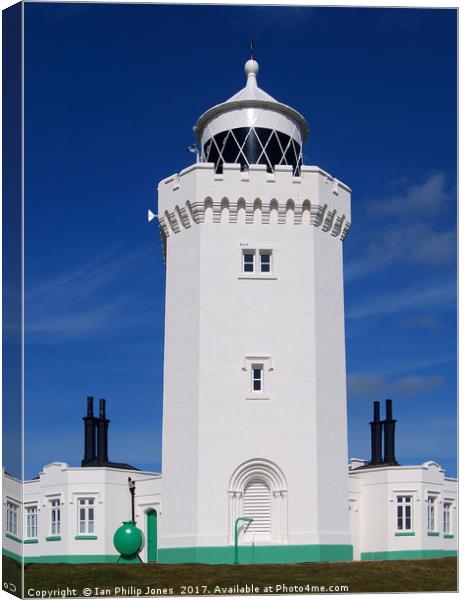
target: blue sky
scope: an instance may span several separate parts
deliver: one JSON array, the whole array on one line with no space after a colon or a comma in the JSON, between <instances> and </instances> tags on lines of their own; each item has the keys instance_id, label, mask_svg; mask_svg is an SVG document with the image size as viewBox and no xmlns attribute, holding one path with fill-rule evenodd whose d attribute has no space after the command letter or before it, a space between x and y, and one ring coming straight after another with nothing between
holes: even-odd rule
<instances>
[{"instance_id":1,"label":"blue sky","mask_svg":"<svg viewBox=\"0 0 464 600\"><path fill-rule=\"evenodd\" d=\"M350 456L369 457L371 401L392 397L398 422L397 459L404 464L436 459L453 475L456 471L456 14L453 10L272 7L26 4L25 172L26 332L25 386L26 396L26 476L36 476L42 465L57 459L77 466L82 456L82 419L87 394L107 398L110 419L110 458L148 469L160 470L161 444L164 293L164 272L159 233L146 219L147 208L156 205L156 182L193 162L185 148L194 141L192 127L201 113L244 86L243 66L252 37L256 42L256 57L260 64L259 84L265 91L302 112L310 123L310 137L304 149L305 164L318 164L352 188L352 227L344 243Z\"/></svg>"}]
</instances>

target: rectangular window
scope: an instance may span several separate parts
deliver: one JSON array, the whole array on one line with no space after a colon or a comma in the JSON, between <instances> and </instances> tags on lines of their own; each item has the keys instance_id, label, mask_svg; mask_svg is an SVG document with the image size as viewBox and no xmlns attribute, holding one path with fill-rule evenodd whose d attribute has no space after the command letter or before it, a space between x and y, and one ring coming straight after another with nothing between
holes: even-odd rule
<instances>
[{"instance_id":1,"label":"rectangular window","mask_svg":"<svg viewBox=\"0 0 464 600\"><path fill-rule=\"evenodd\" d=\"M436 497L429 495L427 498L427 530L431 532L436 530Z\"/></svg>"},{"instance_id":2,"label":"rectangular window","mask_svg":"<svg viewBox=\"0 0 464 600\"><path fill-rule=\"evenodd\" d=\"M271 251L267 250L264 250L260 251L260 272L263 273L270 273L271 271Z\"/></svg>"},{"instance_id":3,"label":"rectangular window","mask_svg":"<svg viewBox=\"0 0 464 600\"><path fill-rule=\"evenodd\" d=\"M7 504L6 519L7 517L6 529L7 533L16 536L18 535L18 529L17 525L18 519L18 505L15 504L7 500Z\"/></svg>"},{"instance_id":4,"label":"rectangular window","mask_svg":"<svg viewBox=\"0 0 464 600\"><path fill-rule=\"evenodd\" d=\"M255 251L243 251L243 272L246 273L254 273L255 269L254 267L255 263Z\"/></svg>"},{"instance_id":5,"label":"rectangular window","mask_svg":"<svg viewBox=\"0 0 464 600\"><path fill-rule=\"evenodd\" d=\"M56 536L60 535L61 531L61 518L60 499L51 499L50 502L50 527L49 531L51 536Z\"/></svg>"},{"instance_id":6,"label":"rectangular window","mask_svg":"<svg viewBox=\"0 0 464 600\"><path fill-rule=\"evenodd\" d=\"M26 534L25 539L37 539L37 506L29 506L25 508L26 526Z\"/></svg>"},{"instance_id":7,"label":"rectangular window","mask_svg":"<svg viewBox=\"0 0 464 600\"><path fill-rule=\"evenodd\" d=\"M245 356L242 367L243 376L244 395L247 400L253 400L257 401L266 400L270 400L272 376L273 369L270 356L255 355L253 356Z\"/></svg>"},{"instance_id":8,"label":"rectangular window","mask_svg":"<svg viewBox=\"0 0 464 600\"><path fill-rule=\"evenodd\" d=\"M446 502L445 500L443 507L443 533L446 534L450 534L452 533L451 522L451 515L452 503L450 502Z\"/></svg>"},{"instance_id":9,"label":"rectangular window","mask_svg":"<svg viewBox=\"0 0 464 600\"><path fill-rule=\"evenodd\" d=\"M79 528L78 530L80 535L94 534L95 530L94 507L94 498L81 498L78 500L79 514Z\"/></svg>"},{"instance_id":10,"label":"rectangular window","mask_svg":"<svg viewBox=\"0 0 464 600\"><path fill-rule=\"evenodd\" d=\"M258 393L263 391L263 365L252 365L251 374L252 372L252 393Z\"/></svg>"},{"instance_id":11,"label":"rectangular window","mask_svg":"<svg viewBox=\"0 0 464 600\"><path fill-rule=\"evenodd\" d=\"M397 531L412 531L412 496L397 496Z\"/></svg>"},{"instance_id":12,"label":"rectangular window","mask_svg":"<svg viewBox=\"0 0 464 600\"><path fill-rule=\"evenodd\" d=\"M273 271L272 256L272 250L266 249L248 249L242 249L242 260L241 273L247 275L254 275L256 278L261 276L266 277L271 275Z\"/></svg>"}]
</instances>

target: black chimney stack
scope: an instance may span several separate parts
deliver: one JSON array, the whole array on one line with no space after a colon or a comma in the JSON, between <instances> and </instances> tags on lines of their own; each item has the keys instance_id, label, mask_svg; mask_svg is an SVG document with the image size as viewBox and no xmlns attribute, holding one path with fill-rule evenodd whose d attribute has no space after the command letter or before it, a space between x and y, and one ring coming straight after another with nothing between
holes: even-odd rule
<instances>
[{"instance_id":1,"label":"black chimney stack","mask_svg":"<svg viewBox=\"0 0 464 600\"><path fill-rule=\"evenodd\" d=\"M81 462L81 466L85 466L96 459L96 420L93 411L93 402L94 398L91 396L87 396L87 415L83 417L84 423L84 457Z\"/></svg>"},{"instance_id":2,"label":"black chimney stack","mask_svg":"<svg viewBox=\"0 0 464 600\"><path fill-rule=\"evenodd\" d=\"M370 422L371 430L371 458L370 465L378 465L382 463L382 423L380 419L380 401L374 401L373 407L374 405L373 421Z\"/></svg>"},{"instance_id":3,"label":"black chimney stack","mask_svg":"<svg viewBox=\"0 0 464 600\"><path fill-rule=\"evenodd\" d=\"M98 430L98 460L100 464L107 463L108 461L108 426L110 421L106 419L105 404L106 403L105 399L100 399L99 404L99 416L97 424Z\"/></svg>"},{"instance_id":4,"label":"black chimney stack","mask_svg":"<svg viewBox=\"0 0 464 600\"><path fill-rule=\"evenodd\" d=\"M383 462L386 464L396 465L398 464L395 457L395 427L396 421L392 415L392 399L386 399L386 418L383 422L384 432L384 455Z\"/></svg>"}]
</instances>

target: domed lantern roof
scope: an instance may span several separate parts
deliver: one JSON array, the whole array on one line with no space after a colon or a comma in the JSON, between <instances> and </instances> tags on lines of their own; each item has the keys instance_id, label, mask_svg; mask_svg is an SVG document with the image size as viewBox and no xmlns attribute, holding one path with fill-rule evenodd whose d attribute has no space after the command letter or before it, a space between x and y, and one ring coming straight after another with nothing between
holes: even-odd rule
<instances>
[{"instance_id":1,"label":"domed lantern roof","mask_svg":"<svg viewBox=\"0 0 464 600\"><path fill-rule=\"evenodd\" d=\"M200 157L201 162L214 162L216 172L222 172L222 163L239 163L242 170L247 170L250 164L265 164L269 172L273 172L276 165L292 165L295 176L299 174L302 161L302 146L308 136L308 125L303 116L291 107L279 102L257 86L258 63L251 58L245 64L245 72L247 76L246 86L226 101L211 108L200 117L195 128L197 141L201 148Z\"/></svg>"}]
</instances>

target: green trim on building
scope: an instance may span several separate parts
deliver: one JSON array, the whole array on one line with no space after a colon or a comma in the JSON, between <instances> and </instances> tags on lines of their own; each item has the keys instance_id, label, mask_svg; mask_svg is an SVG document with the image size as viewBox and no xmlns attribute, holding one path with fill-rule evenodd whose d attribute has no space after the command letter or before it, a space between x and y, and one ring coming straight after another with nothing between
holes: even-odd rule
<instances>
[{"instance_id":1,"label":"green trim on building","mask_svg":"<svg viewBox=\"0 0 464 600\"><path fill-rule=\"evenodd\" d=\"M119 555L48 555L46 556L36 556L24 557L24 563L27 564L39 563L44 564L57 564L61 563L72 564L113 563L118 563ZM21 556L2 548L2 552L4 556L11 558L21 563L23 560Z\"/></svg>"},{"instance_id":2,"label":"green trim on building","mask_svg":"<svg viewBox=\"0 0 464 600\"><path fill-rule=\"evenodd\" d=\"M11 534L7 533L6 532L6 537L10 539L19 543L22 543L22 540L15 536Z\"/></svg>"},{"instance_id":3,"label":"green trim on building","mask_svg":"<svg viewBox=\"0 0 464 600\"><path fill-rule=\"evenodd\" d=\"M119 556L114 555L49 555L47 556L25 557L24 562L27 564L35 563L48 564L56 564L60 563L77 564L106 563L117 563Z\"/></svg>"},{"instance_id":4,"label":"green trim on building","mask_svg":"<svg viewBox=\"0 0 464 600\"><path fill-rule=\"evenodd\" d=\"M304 562L352 561L353 557L353 549L351 545L288 545L282 546L277 545L273 546L239 546L238 559L239 564L270 564ZM158 562L166 564L193 563L222 564L232 564L234 560L234 546L224 547L197 547L175 548L158 548Z\"/></svg>"},{"instance_id":5,"label":"green trim on building","mask_svg":"<svg viewBox=\"0 0 464 600\"><path fill-rule=\"evenodd\" d=\"M406 550L402 551L390 551L368 552L361 553L361 560L402 560L413 559L432 558L453 557L457 556L457 551L453 550L449 551L445 550Z\"/></svg>"},{"instance_id":6,"label":"green trim on building","mask_svg":"<svg viewBox=\"0 0 464 600\"><path fill-rule=\"evenodd\" d=\"M437 537L439 536L439 532L433 531L428 531L426 536Z\"/></svg>"},{"instance_id":7,"label":"green trim on building","mask_svg":"<svg viewBox=\"0 0 464 600\"><path fill-rule=\"evenodd\" d=\"M443 556L446 557L457 557L457 550L443 550Z\"/></svg>"},{"instance_id":8,"label":"green trim on building","mask_svg":"<svg viewBox=\"0 0 464 600\"><path fill-rule=\"evenodd\" d=\"M26 539L22 542L25 544L36 544L38 543L38 539Z\"/></svg>"},{"instance_id":9,"label":"green trim on building","mask_svg":"<svg viewBox=\"0 0 464 600\"><path fill-rule=\"evenodd\" d=\"M446 539L454 539L454 534L447 534L445 533L443 537Z\"/></svg>"},{"instance_id":10,"label":"green trim on building","mask_svg":"<svg viewBox=\"0 0 464 600\"><path fill-rule=\"evenodd\" d=\"M246 559L253 559L257 564L274 563L338 561L352 561L352 547L348 545L315 545L313 546L271 546L239 547L239 560L242 564L252 564L251 560L247 563ZM231 564L233 560L233 547L204 547L200 548L159 549L163 559L159 562L167 563L166 557L170 563L176 564L173 559L177 553L178 563L187 562L205 562L207 558L211 564ZM118 563L120 557L116 555L49 555L47 556L24 557L24 564L40 563L45 564L91 564L102 563L111 564ZM457 550L412 550L410 551L390 551L361 553L361 560L393 560L431 558L457 557ZM2 548L3 555L22 563L22 557L4 548ZM242 550L249 550L245 554ZM251 556L254 550L255 556Z\"/></svg>"},{"instance_id":11,"label":"green trim on building","mask_svg":"<svg viewBox=\"0 0 464 600\"><path fill-rule=\"evenodd\" d=\"M96 540L98 539L97 536L93 535L78 535L73 539L78 540Z\"/></svg>"},{"instance_id":12,"label":"green trim on building","mask_svg":"<svg viewBox=\"0 0 464 600\"><path fill-rule=\"evenodd\" d=\"M61 536L54 535L52 536L47 536L45 539L45 541L52 541L50 542L56 541L60 541L62 539Z\"/></svg>"},{"instance_id":13,"label":"green trim on building","mask_svg":"<svg viewBox=\"0 0 464 600\"><path fill-rule=\"evenodd\" d=\"M395 536L399 537L400 536L415 536L415 532L395 532Z\"/></svg>"},{"instance_id":14,"label":"green trim on building","mask_svg":"<svg viewBox=\"0 0 464 600\"><path fill-rule=\"evenodd\" d=\"M22 557L4 548L2 548L2 554L7 557L17 561L20 562L22 562Z\"/></svg>"}]
</instances>

